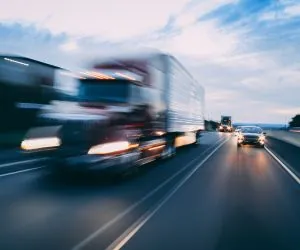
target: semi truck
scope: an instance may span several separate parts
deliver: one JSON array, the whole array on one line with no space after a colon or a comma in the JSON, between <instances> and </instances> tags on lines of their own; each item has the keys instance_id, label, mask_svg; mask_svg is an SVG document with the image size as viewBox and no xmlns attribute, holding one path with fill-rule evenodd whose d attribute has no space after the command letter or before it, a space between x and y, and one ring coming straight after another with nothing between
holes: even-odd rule
<instances>
[{"instance_id":1,"label":"semi truck","mask_svg":"<svg viewBox=\"0 0 300 250\"><path fill-rule=\"evenodd\" d=\"M129 168L139 166L157 159L166 159L174 156L178 147L191 144L199 145L201 134L204 129L204 89L180 63L171 55L163 53L151 53L108 59L101 61L94 60L88 65L87 70L81 72L76 81L77 91L75 101L69 102L58 101L49 106L39 114L38 126L29 130L20 147L27 152L35 152L45 155L51 156L51 166L59 170L84 171L101 171L115 174L124 172Z\"/></svg>"},{"instance_id":2,"label":"semi truck","mask_svg":"<svg viewBox=\"0 0 300 250\"><path fill-rule=\"evenodd\" d=\"M221 120L219 128L220 133L221 132L231 132L233 131L232 124L232 120L231 116L221 116Z\"/></svg>"}]
</instances>

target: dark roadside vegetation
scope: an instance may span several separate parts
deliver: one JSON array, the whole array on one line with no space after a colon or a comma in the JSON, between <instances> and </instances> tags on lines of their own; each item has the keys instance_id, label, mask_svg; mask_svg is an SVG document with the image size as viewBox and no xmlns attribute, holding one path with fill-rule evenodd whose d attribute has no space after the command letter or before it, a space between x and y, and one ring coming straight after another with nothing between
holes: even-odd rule
<instances>
[{"instance_id":1,"label":"dark roadside vegetation","mask_svg":"<svg viewBox=\"0 0 300 250\"><path fill-rule=\"evenodd\" d=\"M300 128L300 114L298 114L294 116L289 123L289 127L292 128Z\"/></svg>"}]
</instances>

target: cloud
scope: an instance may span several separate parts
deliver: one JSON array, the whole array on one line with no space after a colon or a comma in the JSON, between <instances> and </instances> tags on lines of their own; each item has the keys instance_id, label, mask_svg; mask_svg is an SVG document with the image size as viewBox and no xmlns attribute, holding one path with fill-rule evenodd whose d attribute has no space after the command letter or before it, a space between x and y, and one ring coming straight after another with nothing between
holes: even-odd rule
<instances>
[{"instance_id":1,"label":"cloud","mask_svg":"<svg viewBox=\"0 0 300 250\"><path fill-rule=\"evenodd\" d=\"M67 36L64 34L53 36L49 31L37 29L35 26L30 25L26 25L26 26L16 23L12 24L0 24L0 47L2 53L9 53L18 54L39 59L37 60L47 61L50 63L59 63L57 64L63 63L64 58L61 58L61 56L58 52L58 46L63 43L67 40Z\"/></svg>"},{"instance_id":2,"label":"cloud","mask_svg":"<svg viewBox=\"0 0 300 250\"><path fill-rule=\"evenodd\" d=\"M200 18L200 20L207 20L214 19L218 20L220 25L224 26L225 25L233 25L240 24L244 25L250 22L256 21L257 18L267 9L274 5L275 1L273 0L238 0L240 1L231 2L214 9L210 12L207 13Z\"/></svg>"},{"instance_id":3,"label":"cloud","mask_svg":"<svg viewBox=\"0 0 300 250\"><path fill-rule=\"evenodd\" d=\"M92 36L104 39L115 40L129 38L147 32L151 32L165 24L169 17L170 13L178 13L189 0L173 0L171 5L170 2L129 0L125 1L114 0L106 1L93 0L77 1L68 0L64 1L55 0L51 1L26 0L26 6L30 6L25 11L21 6L25 5L23 0L11 0L4 3L5 7L0 9L0 16L2 21L11 22L17 21L23 23L37 24L38 28L44 28L49 30L54 34L58 34L65 32L71 35L80 37L85 36Z\"/></svg>"},{"instance_id":4,"label":"cloud","mask_svg":"<svg viewBox=\"0 0 300 250\"><path fill-rule=\"evenodd\" d=\"M300 74L300 55L298 51L300 36L300 19L296 0L275 1L267 0L206 0L202 1L176 0L171 3L163 3L156 1L145 3L135 0L129 0L123 3L113 0L106 4L99 1L87 0L83 2L65 1L60 3L56 0L48 1L27 0L26 5L32 7L25 11L21 7L24 1L12 0L6 3L6 7L0 9L0 47L6 51L10 51L69 68L75 69L90 56L102 57L120 51L136 50L137 48L152 47L167 51L175 55L206 89L206 112L211 118L218 119L223 114L232 115L235 121L270 122L286 122L287 117L299 112Z\"/></svg>"},{"instance_id":5,"label":"cloud","mask_svg":"<svg viewBox=\"0 0 300 250\"><path fill-rule=\"evenodd\" d=\"M284 11L287 16L292 17L299 16L300 14L300 5L299 3L291 6L288 6Z\"/></svg>"},{"instance_id":6,"label":"cloud","mask_svg":"<svg viewBox=\"0 0 300 250\"><path fill-rule=\"evenodd\" d=\"M300 104L299 106L295 108L293 107L282 108L281 106L281 108L273 109L272 112L276 114L284 115L289 116L289 118L293 117L295 115L300 113Z\"/></svg>"},{"instance_id":7,"label":"cloud","mask_svg":"<svg viewBox=\"0 0 300 250\"><path fill-rule=\"evenodd\" d=\"M186 28L183 30L174 34L155 40L145 41L140 41L139 45L142 47L146 46L158 48L171 53L175 55L187 55L200 58L211 58L225 56L229 55L234 52L234 51L239 39L237 34L231 34L227 33L222 30L218 29L213 22L203 22Z\"/></svg>"},{"instance_id":8,"label":"cloud","mask_svg":"<svg viewBox=\"0 0 300 250\"><path fill-rule=\"evenodd\" d=\"M178 53L183 54L204 57L209 57L224 56L229 54L233 52L237 43L238 36L235 34L231 34L224 32L216 27L215 22L202 22L186 28L179 34L170 38L170 39L166 41L166 47L170 51L174 53Z\"/></svg>"},{"instance_id":9,"label":"cloud","mask_svg":"<svg viewBox=\"0 0 300 250\"><path fill-rule=\"evenodd\" d=\"M117 43L96 41L93 37L87 37L75 39L65 33L56 35L45 29L40 29L33 25L27 25L15 23L9 24L0 24L0 43L1 53L9 53L17 54L29 57L65 68L76 70L79 66L83 66L83 61L90 56L95 54L99 56L106 55L116 51L123 47Z\"/></svg>"},{"instance_id":10,"label":"cloud","mask_svg":"<svg viewBox=\"0 0 300 250\"><path fill-rule=\"evenodd\" d=\"M231 4L237 2L236 0L206 0L202 1L195 1L190 3L177 17L174 26L183 28L194 24L199 18L201 16L212 11L217 8L218 8L227 4Z\"/></svg>"},{"instance_id":11,"label":"cloud","mask_svg":"<svg viewBox=\"0 0 300 250\"><path fill-rule=\"evenodd\" d=\"M64 51L70 52L78 50L78 45L76 41L69 40L71 41L67 41L67 42L62 44L61 46L60 44L60 49Z\"/></svg>"},{"instance_id":12,"label":"cloud","mask_svg":"<svg viewBox=\"0 0 300 250\"><path fill-rule=\"evenodd\" d=\"M267 69L273 69L277 66L277 62L266 52L264 52L258 51L260 52L255 52L240 54L241 53L234 55L225 57L223 56L218 58L214 58L213 61L217 64L221 65L227 68L236 68L238 64L239 69L246 69L249 71L256 72L262 69L266 70Z\"/></svg>"},{"instance_id":13,"label":"cloud","mask_svg":"<svg viewBox=\"0 0 300 250\"><path fill-rule=\"evenodd\" d=\"M290 19L295 17L299 17L300 13L300 6L299 2L295 1L277 1L276 4L272 5L274 6L268 10L264 13L262 15L260 18L260 20L267 21L277 20L278 21L286 19Z\"/></svg>"},{"instance_id":14,"label":"cloud","mask_svg":"<svg viewBox=\"0 0 300 250\"><path fill-rule=\"evenodd\" d=\"M281 108L285 108L291 112L299 107L300 77L299 62L291 62L288 64L283 63L278 57L271 52L258 53L253 53L235 56L226 58L206 60L201 60L194 58L193 60L186 58L182 60L199 82L206 87L206 108L210 111L210 116L216 119L222 114L232 114L236 120L241 121L266 122L285 122L286 118L284 114L273 111Z\"/></svg>"}]
</instances>

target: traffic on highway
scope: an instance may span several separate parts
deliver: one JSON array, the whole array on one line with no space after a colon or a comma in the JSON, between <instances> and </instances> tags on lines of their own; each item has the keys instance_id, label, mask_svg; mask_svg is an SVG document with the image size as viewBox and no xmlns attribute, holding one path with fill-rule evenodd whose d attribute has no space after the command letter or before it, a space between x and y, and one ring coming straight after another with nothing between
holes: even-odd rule
<instances>
[{"instance_id":1,"label":"traffic on highway","mask_svg":"<svg viewBox=\"0 0 300 250\"><path fill-rule=\"evenodd\" d=\"M263 38L249 31L249 23L259 22L254 28L264 27L260 34L278 34L273 29L276 25L268 25L274 6L265 7L259 21L251 19L248 10L254 12L263 7L254 0L250 7L248 1L212 1L203 5L190 1L173 9L175 2L165 8L163 4L134 7L139 4L101 4L88 0L83 5L79 2L70 4L42 3L33 0L26 10L18 11L21 5L18 1L6 2L0 17L0 71L0 250L253 250L300 250L300 110L297 81L299 65L286 66L289 55L271 43L276 37ZM287 18L297 13L287 9L295 6L289 1L277 1L285 6L284 16L276 15L276 20L283 28ZM245 28L231 26L239 30L232 35L227 27L241 12L250 20L237 23ZM147 18L152 22L136 35L135 31ZM159 28L153 24L162 20L168 22ZM159 49L148 49L148 44L158 44ZM267 58L266 47L276 54ZM296 34L291 37L284 33L287 41L292 41ZM197 31L188 30L196 25ZM212 22L220 14L222 18ZM167 17L163 14L172 9ZM246 34L252 38L244 40Z\"/></svg>"},{"instance_id":2,"label":"traffic on highway","mask_svg":"<svg viewBox=\"0 0 300 250\"><path fill-rule=\"evenodd\" d=\"M260 127L251 125L235 127L231 116L222 116L221 121L214 132L205 126L204 109L204 90L174 57L164 54L140 55L93 63L92 68L82 73L54 69L56 82L65 81L76 82L78 92L70 98L61 95L31 112L31 121L17 148L3 151L0 173L1 222L0 249L9 249L200 249L232 249L297 249L300 244L300 218L298 214L300 207L298 196L300 180L297 174L300 149L297 145L278 146L281 142L277 142ZM28 109L19 109L21 115L28 116ZM16 62L7 61L15 66Z\"/></svg>"},{"instance_id":3,"label":"traffic on highway","mask_svg":"<svg viewBox=\"0 0 300 250\"><path fill-rule=\"evenodd\" d=\"M298 196L300 179L289 172L288 164L298 163L294 160L284 164L273 151L272 143L264 150L254 147L244 147L240 149L236 148L237 139L229 134L221 134L214 132L207 132L202 137L201 144L197 147L189 147L178 150L176 157L164 162L155 162L136 169L121 180L110 180L96 176L57 176L46 166L46 162L22 162L22 171L17 163L1 167L1 218L2 222L0 244L1 249L175 249L213 249L255 249L262 246L266 249L297 249L300 243L299 234L300 221L298 214L300 207ZM300 150L289 146L294 150L293 155Z\"/></svg>"},{"instance_id":4,"label":"traffic on highway","mask_svg":"<svg viewBox=\"0 0 300 250\"><path fill-rule=\"evenodd\" d=\"M50 157L52 161L51 167L59 172L74 172L93 171L110 173L114 175L126 172L126 170L161 158L166 159L175 155L178 147L192 144L197 145L200 141L201 134L204 130L204 89L173 56L161 53L141 54L122 57L121 56L91 63L91 68L74 76L70 75L77 84L77 93L74 97L74 101L68 103L60 101L41 110L37 115L37 122L29 130L21 144L21 148L26 152ZM60 79L55 80L58 84Z\"/></svg>"}]
</instances>

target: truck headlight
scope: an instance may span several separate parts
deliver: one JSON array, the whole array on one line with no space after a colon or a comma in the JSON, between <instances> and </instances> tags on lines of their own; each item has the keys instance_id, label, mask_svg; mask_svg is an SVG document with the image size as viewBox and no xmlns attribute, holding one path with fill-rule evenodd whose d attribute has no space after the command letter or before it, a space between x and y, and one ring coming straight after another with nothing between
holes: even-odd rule
<instances>
[{"instance_id":1,"label":"truck headlight","mask_svg":"<svg viewBox=\"0 0 300 250\"><path fill-rule=\"evenodd\" d=\"M44 137L46 138L41 138L27 139L23 140L21 144L21 148L24 150L35 150L39 149L52 148L57 147L61 145L61 142L59 138L55 137Z\"/></svg>"},{"instance_id":2,"label":"truck headlight","mask_svg":"<svg viewBox=\"0 0 300 250\"><path fill-rule=\"evenodd\" d=\"M131 146L129 142L127 141L121 141L117 142L113 142L101 144L94 146L89 149L88 154L101 154L99 155L114 153L125 151L131 148Z\"/></svg>"}]
</instances>

